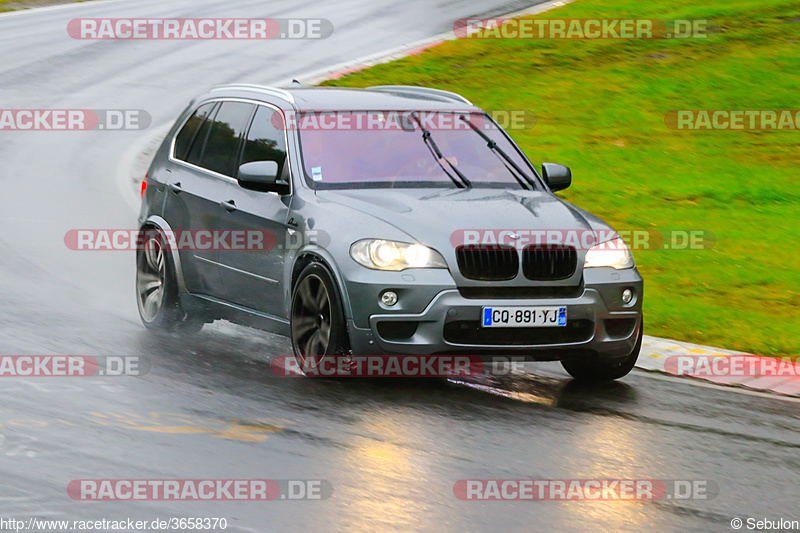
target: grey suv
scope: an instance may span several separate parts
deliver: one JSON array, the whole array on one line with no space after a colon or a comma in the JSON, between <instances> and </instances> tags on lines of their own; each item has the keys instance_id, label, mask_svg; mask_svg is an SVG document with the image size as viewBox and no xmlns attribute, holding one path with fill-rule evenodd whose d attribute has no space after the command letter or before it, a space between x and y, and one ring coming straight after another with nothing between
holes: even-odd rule
<instances>
[{"instance_id":1,"label":"grey suv","mask_svg":"<svg viewBox=\"0 0 800 533\"><path fill-rule=\"evenodd\" d=\"M280 89L251 85L232 85L216 88L191 103L174 124L147 173L139 222L142 245L137 253L137 301L142 321L148 328L197 329L219 318L289 336L298 360L338 355L445 354L518 356L527 360L559 360L573 377L590 380L616 379L631 371L641 346L643 283L627 245L600 219L559 199L552 193L571 185L569 168L544 162L541 175L503 129L489 115L455 93L418 87L388 86L365 89L311 88Z\"/></svg>"}]
</instances>

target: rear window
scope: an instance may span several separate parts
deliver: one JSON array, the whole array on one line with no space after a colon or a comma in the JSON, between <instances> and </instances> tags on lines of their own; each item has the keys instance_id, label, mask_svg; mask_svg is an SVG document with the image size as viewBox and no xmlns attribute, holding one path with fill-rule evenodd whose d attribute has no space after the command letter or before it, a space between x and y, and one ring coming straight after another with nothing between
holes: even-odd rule
<instances>
[{"instance_id":1,"label":"rear window","mask_svg":"<svg viewBox=\"0 0 800 533\"><path fill-rule=\"evenodd\" d=\"M211 125L205 148L200 159L199 166L229 177L234 177L236 173L236 163L238 159L242 134L247 125L255 106L254 104L227 101L222 103L220 108L213 120L207 120Z\"/></svg>"},{"instance_id":2,"label":"rear window","mask_svg":"<svg viewBox=\"0 0 800 533\"><path fill-rule=\"evenodd\" d=\"M211 127L213 118L219 109L219 104L216 104L214 108L203 122L199 130L195 135L185 159L189 163L200 166L201 158L205 148L209 131Z\"/></svg>"},{"instance_id":3,"label":"rear window","mask_svg":"<svg viewBox=\"0 0 800 533\"><path fill-rule=\"evenodd\" d=\"M184 125L176 137L175 142L174 157L185 161L190 148L197 135L200 128L214 107L214 102L202 105L198 108Z\"/></svg>"}]
</instances>

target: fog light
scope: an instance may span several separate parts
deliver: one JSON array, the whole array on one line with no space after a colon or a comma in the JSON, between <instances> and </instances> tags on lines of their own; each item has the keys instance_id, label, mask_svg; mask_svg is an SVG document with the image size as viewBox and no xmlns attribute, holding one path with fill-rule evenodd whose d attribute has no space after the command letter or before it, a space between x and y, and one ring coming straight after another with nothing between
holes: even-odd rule
<instances>
[{"instance_id":1,"label":"fog light","mask_svg":"<svg viewBox=\"0 0 800 533\"><path fill-rule=\"evenodd\" d=\"M622 293L622 301L624 304L628 304L632 301L633 295L632 291L629 289L625 289Z\"/></svg>"},{"instance_id":2,"label":"fog light","mask_svg":"<svg viewBox=\"0 0 800 533\"><path fill-rule=\"evenodd\" d=\"M397 294L392 291L387 291L382 294L381 299L382 303L387 306L392 306L396 304L398 300Z\"/></svg>"}]
</instances>

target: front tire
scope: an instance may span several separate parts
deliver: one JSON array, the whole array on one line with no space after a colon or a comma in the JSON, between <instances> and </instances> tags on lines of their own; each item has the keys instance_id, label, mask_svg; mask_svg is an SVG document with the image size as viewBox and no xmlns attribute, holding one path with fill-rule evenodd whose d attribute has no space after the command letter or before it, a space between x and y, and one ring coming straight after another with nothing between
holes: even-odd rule
<instances>
[{"instance_id":1,"label":"front tire","mask_svg":"<svg viewBox=\"0 0 800 533\"><path fill-rule=\"evenodd\" d=\"M346 354L350 349L341 297L330 271L323 264L314 262L306 266L299 275L292 294L290 319L291 339L294 353L301 369L316 369L327 356Z\"/></svg>"},{"instance_id":2,"label":"front tire","mask_svg":"<svg viewBox=\"0 0 800 533\"><path fill-rule=\"evenodd\" d=\"M626 358L611 361L600 359L592 359L588 360L576 359L568 359L561 361L563 367L574 379L586 382L598 382L615 380L623 377L629 373L634 367L639 355L641 347L643 335L643 321L640 327L637 341L632 352Z\"/></svg>"},{"instance_id":3,"label":"front tire","mask_svg":"<svg viewBox=\"0 0 800 533\"><path fill-rule=\"evenodd\" d=\"M143 230L143 247L137 250L136 290L138 311L143 324L147 329L166 331L179 330L189 332L199 331L204 323L197 318L188 316L181 306L173 261L162 232L154 229Z\"/></svg>"}]
</instances>

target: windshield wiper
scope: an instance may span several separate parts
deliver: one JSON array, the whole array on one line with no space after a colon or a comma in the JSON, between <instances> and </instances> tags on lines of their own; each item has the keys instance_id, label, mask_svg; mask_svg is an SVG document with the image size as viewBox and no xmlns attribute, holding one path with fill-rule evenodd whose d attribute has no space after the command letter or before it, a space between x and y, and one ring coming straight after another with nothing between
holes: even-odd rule
<instances>
[{"instance_id":1,"label":"windshield wiper","mask_svg":"<svg viewBox=\"0 0 800 533\"><path fill-rule=\"evenodd\" d=\"M458 188L471 188L472 184L455 165L445 158L437 145L433 139L430 131L424 128L416 113L409 115L416 121L423 133L423 140L440 167L445 173L454 183ZM456 174L461 181L459 181L441 164L443 159Z\"/></svg>"},{"instance_id":2,"label":"windshield wiper","mask_svg":"<svg viewBox=\"0 0 800 533\"><path fill-rule=\"evenodd\" d=\"M486 141L488 146L494 153L502 158L506 167L524 189L536 190L536 186L535 181L530 178L513 160L503 149L498 146L496 142L489 137L462 114L459 118L466 123L474 131ZM516 172L516 174L509 166L510 164Z\"/></svg>"}]
</instances>

